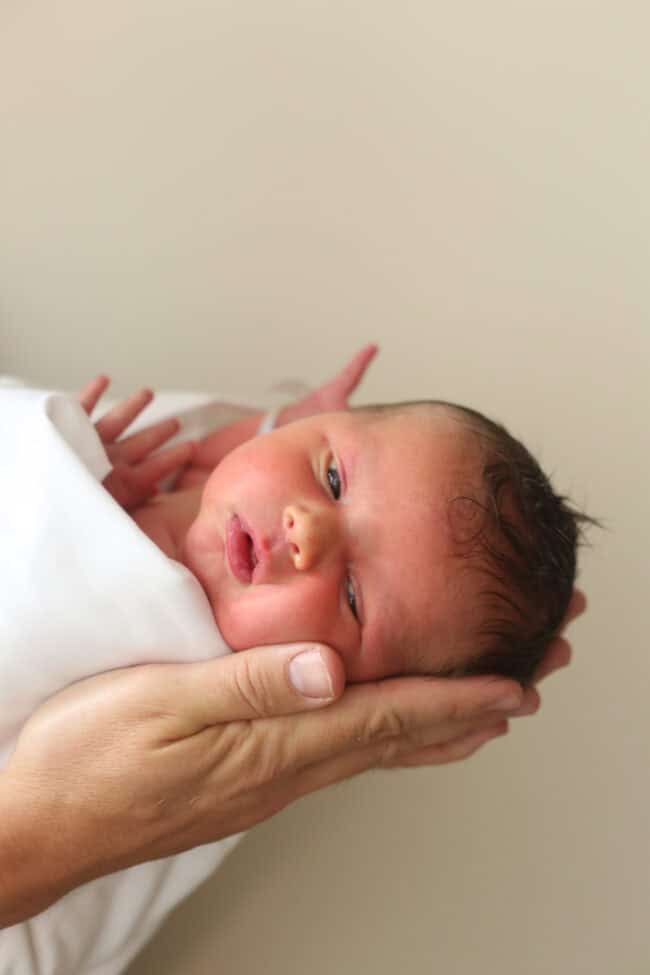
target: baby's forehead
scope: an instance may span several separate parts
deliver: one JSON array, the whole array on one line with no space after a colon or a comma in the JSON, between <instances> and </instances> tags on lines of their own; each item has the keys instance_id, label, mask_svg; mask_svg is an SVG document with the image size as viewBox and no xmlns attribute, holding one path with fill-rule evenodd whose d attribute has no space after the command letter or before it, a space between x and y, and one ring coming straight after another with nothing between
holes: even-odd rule
<instances>
[{"instance_id":1,"label":"baby's forehead","mask_svg":"<svg viewBox=\"0 0 650 975\"><path fill-rule=\"evenodd\" d=\"M361 435L365 426L370 435L388 446L402 446L406 440L417 454L434 465L442 465L451 473L457 472L458 488L464 485L478 488L484 456L482 444L463 418L461 411L447 404L433 401L363 407L354 411Z\"/></svg>"},{"instance_id":2,"label":"baby's forehead","mask_svg":"<svg viewBox=\"0 0 650 975\"><path fill-rule=\"evenodd\" d=\"M459 441L467 439L468 429L460 410L446 403L434 401L413 401L361 406L352 408L350 415L358 419L360 424L365 423L388 431L396 420L415 430L427 427L432 436L445 434L455 436Z\"/></svg>"}]
</instances>

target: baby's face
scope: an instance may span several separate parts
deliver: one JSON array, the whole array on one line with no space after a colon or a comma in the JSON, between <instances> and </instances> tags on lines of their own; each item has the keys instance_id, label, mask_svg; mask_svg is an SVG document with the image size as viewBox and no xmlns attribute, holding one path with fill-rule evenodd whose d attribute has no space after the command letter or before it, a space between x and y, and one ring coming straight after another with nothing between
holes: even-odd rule
<instances>
[{"instance_id":1,"label":"baby's face","mask_svg":"<svg viewBox=\"0 0 650 975\"><path fill-rule=\"evenodd\" d=\"M185 539L185 561L203 585L224 639L234 651L264 644L310 641L327 643L343 655L348 681L368 680L399 673L433 672L455 662L467 621L450 556L447 505L468 467L468 449L458 421L443 410L412 409L398 414L334 413L317 415L247 442L224 458L205 484L200 510ZM427 651L416 651L427 634Z\"/></svg>"}]
</instances>

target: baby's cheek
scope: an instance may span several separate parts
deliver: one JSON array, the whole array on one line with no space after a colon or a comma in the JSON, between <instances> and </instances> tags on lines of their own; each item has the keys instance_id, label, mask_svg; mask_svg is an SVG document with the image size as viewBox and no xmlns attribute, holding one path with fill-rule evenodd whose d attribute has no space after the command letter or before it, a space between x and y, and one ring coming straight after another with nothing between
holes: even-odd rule
<instances>
[{"instance_id":1,"label":"baby's cheek","mask_svg":"<svg viewBox=\"0 0 650 975\"><path fill-rule=\"evenodd\" d=\"M307 578L304 584L271 586L253 586L233 592L216 607L216 619L223 637L232 649L238 650L256 646L307 640L327 643L340 652L345 651L345 636L340 625L340 617L330 598Z\"/></svg>"},{"instance_id":2,"label":"baby's cheek","mask_svg":"<svg viewBox=\"0 0 650 975\"><path fill-rule=\"evenodd\" d=\"M266 645L285 642L302 638L296 634L302 623L291 611L285 595L269 586L232 589L224 598L222 593L216 607L216 619L223 638L232 649L241 650L260 645Z\"/></svg>"}]
</instances>

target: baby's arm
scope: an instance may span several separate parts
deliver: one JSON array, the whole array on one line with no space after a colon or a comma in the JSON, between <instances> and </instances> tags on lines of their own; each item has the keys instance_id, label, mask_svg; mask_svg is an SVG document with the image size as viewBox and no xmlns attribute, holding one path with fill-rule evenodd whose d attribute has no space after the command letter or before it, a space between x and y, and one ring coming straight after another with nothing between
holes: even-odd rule
<instances>
[{"instance_id":1,"label":"baby's arm","mask_svg":"<svg viewBox=\"0 0 650 975\"><path fill-rule=\"evenodd\" d=\"M347 409L349 397L360 383L370 363L377 352L377 345L366 345L352 359L335 377L295 403L285 406L275 419L275 426L280 426L314 414ZM179 487L193 486L205 479L205 472L211 472L225 455L247 440L256 436L263 416L259 413L245 417L241 420L215 431L199 440L190 464L178 482Z\"/></svg>"},{"instance_id":2,"label":"baby's arm","mask_svg":"<svg viewBox=\"0 0 650 975\"><path fill-rule=\"evenodd\" d=\"M170 448L153 453L179 431L180 423L174 418L163 420L123 439L118 439L151 401L154 393L145 388L135 393L114 407L94 425L114 468L102 482L113 498L129 513L141 515L146 506L146 526L136 519L143 529L166 552L166 523L169 506L150 502L161 479L177 471L183 471L176 481L173 494L184 493L188 489L201 487L209 474L225 455L258 433L262 414L254 414L214 431L196 443L184 442ZM276 419L276 425L283 425L317 413L348 409L348 398L360 382L377 351L377 345L368 345L361 349L337 375L300 400L283 408ZM111 382L106 376L100 375L91 381L79 394L79 401L89 415Z\"/></svg>"}]
</instances>

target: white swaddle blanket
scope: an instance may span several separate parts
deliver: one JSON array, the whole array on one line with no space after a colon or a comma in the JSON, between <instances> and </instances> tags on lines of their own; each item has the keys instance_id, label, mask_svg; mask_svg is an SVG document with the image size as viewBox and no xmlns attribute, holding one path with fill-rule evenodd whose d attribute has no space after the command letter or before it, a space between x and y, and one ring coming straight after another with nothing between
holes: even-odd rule
<instances>
[{"instance_id":1,"label":"white swaddle blanket","mask_svg":"<svg viewBox=\"0 0 650 975\"><path fill-rule=\"evenodd\" d=\"M0 724L0 768L7 762L22 724L44 699L70 683L98 672L143 662L203 660L229 652L218 631L207 600L198 582L184 566L165 557L100 485L111 466L91 422L72 396L0 385ZM215 869L238 836L164 860L142 864L78 888L32 920L0 931L0 975L114 975L121 972L173 907ZM252 410L190 393L161 395L139 426L169 414L180 416L184 435L195 436Z\"/></svg>"}]
</instances>

